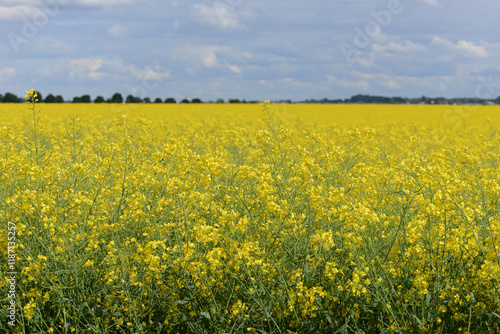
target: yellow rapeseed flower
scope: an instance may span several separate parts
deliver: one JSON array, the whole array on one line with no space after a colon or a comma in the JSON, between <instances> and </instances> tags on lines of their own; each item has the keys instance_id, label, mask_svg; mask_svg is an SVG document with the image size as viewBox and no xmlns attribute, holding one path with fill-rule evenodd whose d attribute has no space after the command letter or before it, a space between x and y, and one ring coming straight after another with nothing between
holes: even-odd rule
<instances>
[{"instance_id":1,"label":"yellow rapeseed flower","mask_svg":"<svg viewBox=\"0 0 500 334\"><path fill-rule=\"evenodd\" d=\"M498 166L500 159L500 107L479 107L471 118L455 127L456 117L442 117L447 109L439 106L301 105L286 106L297 116L299 132L281 125L275 129L255 120L261 116L266 122L274 113L262 113L259 105L156 105L120 106L92 105L53 105L41 115L34 109L32 129L12 106L0 111L0 165L3 197L0 208L23 242L16 244L16 265L23 266L15 285L28 328L36 325L42 333L64 327L77 332L87 330L87 326L128 330L141 327L147 332L160 332L157 310L161 310L161 322L182 325L189 317L220 325L220 333L247 327L256 332L271 324L289 324L289 332L300 331L302 324L317 326L319 332L332 330L324 319L348 319L363 331L406 325L415 331L438 330L436 320L429 324L401 311L403 303L432 320L439 316L449 332L456 332L468 322L473 329L482 326L479 320L490 312L500 313L495 293L500 279L499 258L500 222L496 210L500 193ZM31 108L36 109L36 92L32 89L25 94ZM68 297L86 302L75 308L67 298L60 298L60 292L68 290ZM0 246L7 248L8 229L0 229ZM125 112L127 122L113 127L113 120ZM485 115L492 116L486 128L482 122ZM374 307L381 312L364 312ZM267 100L260 105L271 108Z\"/></svg>"}]
</instances>

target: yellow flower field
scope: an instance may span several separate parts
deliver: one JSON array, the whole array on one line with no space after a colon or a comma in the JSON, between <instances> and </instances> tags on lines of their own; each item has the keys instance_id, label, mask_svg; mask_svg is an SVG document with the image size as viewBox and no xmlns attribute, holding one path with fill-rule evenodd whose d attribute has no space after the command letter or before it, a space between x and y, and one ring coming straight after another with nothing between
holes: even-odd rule
<instances>
[{"instance_id":1,"label":"yellow flower field","mask_svg":"<svg viewBox=\"0 0 500 334\"><path fill-rule=\"evenodd\" d=\"M2 274L10 271L7 261L8 221L16 225L16 333L478 333L500 333L500 106L322 105L189 104L176 105L154 104L40 104L35 105L3 104L0 110L0 236ZM1 315L6 319L9 299L2 297ZM0 281L2 292L9 289L6 273ZM5 319L0 324L0 332L12 331Z\"/></svg>"}]
</instances>

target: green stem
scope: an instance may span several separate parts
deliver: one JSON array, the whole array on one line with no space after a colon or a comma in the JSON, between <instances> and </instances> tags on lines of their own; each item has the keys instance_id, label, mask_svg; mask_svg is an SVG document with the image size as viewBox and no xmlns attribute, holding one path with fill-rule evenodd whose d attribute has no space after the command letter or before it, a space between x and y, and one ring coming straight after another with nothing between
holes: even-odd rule
<instances>
[{"instance_id":1,"label":"green stem","mask_svg":"<svg viewBox=\"0 0 500 334\"><path fill-rule=\"evenodd\" d=\"M37 133L37 126L36 113L35 100L33 96L33 103L32 101L33 107L32 105L33 115L34 133L35 146L36 160L37 165L40 167L39 151Z\"/></svg>"}]
</instances>

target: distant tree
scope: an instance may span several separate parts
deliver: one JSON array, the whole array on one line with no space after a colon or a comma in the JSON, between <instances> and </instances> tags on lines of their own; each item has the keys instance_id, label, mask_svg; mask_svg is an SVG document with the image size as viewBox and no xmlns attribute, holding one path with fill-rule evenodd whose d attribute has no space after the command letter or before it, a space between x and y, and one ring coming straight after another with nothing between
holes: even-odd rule
<instances>
[{"instance_id":1,"label":"distant tree","mask_svg":"<svg viewBox=\"0 0 500 334\"><path fill-rule=\"evenodd\" d=\"M351 97L351 102L354 103L369 103L369 101L370 97L367 95L356 95Z\"/></svg>"},{"instance_id":2,"label":"distant tree","mask_svg":"<svg viewBox=\"0 0 500 334\"><path fill-rule=\"evenodd\" d=\"M201 99L197 98L194 98L192 101L192 103L202 103Z\"/></svg>"},{"instance_id":3,"label":"distant tree","mask_svg":"<svg viewBox=\"0 0 500 334\"><path fill-rule=\"evenodd\" d=\"M81 97L74 97L72 101L72 103L82 103L82 101Z\"/></svg>"},{"instance_id":4,"label":"distant tree","mask_svg":"<svg viewBox=\"0 0 500 334\"><path fill-rule=\"evenodd\" d=\"M133 95L128 95L126 99L126 103L142 103L142 102L141 98L132 96Z\"/></svg>"},{"instance_id":5,"label":"distant tree","mask_svg":"<svg viewBox=\"0 0 500 334\"><path fill-rule=\"evenodd\" d=\"M151 101L149 97L147 97L143 99L143 103L151 103Z\"/></svg>"},{"instance_id":6,"label":"distant tree","mask_svg":"<svg viewBox=\"0 0 500 334\"><path fill-rule=\"evenodd\" d=\"M239 99L230 99L229 98L228 103L241 103Z\"/></svg>"},{"instance_id":7,"label":"distant tree","mask_svg":"<svg viewBox=\"0 0 500 334\"><path fill-rule=\"evenodd\" d=\"M401 104L405 102L403 98L401 97L394 97L390 99L390 103L397 104Z\"/></svg>"},{"instance_id":8,"label":"distant tree","mask_svg":"<svg viewBox=\"0 0 500 334\"><path fill-rule=\"evenodd\" d=\"M111 103L123 103L123 98L121 94L120 93L116 93L112 96L111 101Z\"/></svg>"},{"instance_id":9,"label":"distant tree","mask_svg":"<svg viewBox=\"0 0 500 334\"><path fill-rule=\"evenodd\" d=\"M21 102L19 98L15 95L11 93L7 92L4 96L3 99L3 103L16 103Z\"/></svg>"},{"instance_id":10,"label":"distant tree","mask_svg":"<svg viewBox=\"0 0 500 334\"><path fill-rule=\"evenodd\" d=\"M161 98L157 97L154 101L154 103L162 103L163 102Z\"/></svg>"},{"instance_id":11,"label":"distant tree","mask_svg":"<svg viewBox=\"0 0 500 334\"><path fill-rule=\"evenodd\" d=\"M182 100L181 103L190 103L189 99L186 98Z\"/></svg>"},{"instance_id":12,"label":"distant tree","mask_svg":"<svg viewBox=\"0 0 500 334\"><path fill-rule=\"evenodd\" d=\"M101 96L97 96L95 100L94 99L94 103L104 103L105 101L103 97Z\"/></svg>"},{"instance_id":13,"label":"distant tree","mask_svg":"<svg viewBox=\"0 0 500 334\"><path fill-rule=\"evenodd\" d=\"M176 100L173 98L168 98L163 102L166 103L176 103Z\"/></svg>"},{"instance_id":14,"label":"distant tree","mask_svg":"<svg viewBox=\"0 0 500 334\"><path fill-rule=\"evenodd\" d=\"M81 102L84 103L91 103L91 99L90 95L84 95L82 96L81 97Z\"/></svg>"},{"instance_id":15,"label":"distant tree","mask_svg":"<svg viewBox=\"0 0 500 334\"><path fill-rule=\"evenodd\" d=\"M135 101L133 96L132 95L128 95L126 98L125 103L134 103Z\"/></svg>"},{"instance_id":16,"label":"distant tree","mask_svg":"<svg viewBox=\"0 0 500 334\"><path fill-rule=\"evenodd\" d=\"M56 97L54 95L50 94L48 95L47 96L44 101L46 103L56 103Z\"/></svg>"},{"instance_id":17,"label":"distant tree","mask_svg":"<svg viewBox=\"0 0 500 334\"><path fill-rule=\"evenodd\" d=\"M447 100L445 99L447 98L441 97L437 97L435 100L436 104L445 104Z\"/></svg>"},{"instance_id":18,"label":"distant tree","mask_svg":"<svg viewBox=\"0 0 500 334\"><path fill-rule=\"evenodd\" d=\"M57 100L54 102L59 103L64 103L64 100L62 96L61 95L57 95L55 99Z\"/></svg>"},{"instance_id":19,"label":"distant tree","mask_svg":"<svg viewBox=\"0 0 500 334\"><path fill-rule=\"evenodd\" d=\"M0 94L0 103L4 102L3 101L3 96L4 95Z\"/></svg>"},{"instance_id":20,"label":"distant tree","mask_svg":"<svg viewBox=\"0 0 500 334\"><path fill-rule=\"evenodd\" d=\"M497 104L500 104L500 96L498 97L493 101Z\"/></svg>"},{"instance_id":21,"label":"distant tree","mask_svg":"<svg viewBox=\"0 0 500 334\"><path fill-rule=\"evenodd\" d=\"M221 104L225 103L224 99L220 98L216 100L216 103Z\"/></svg>"}]
</instances>

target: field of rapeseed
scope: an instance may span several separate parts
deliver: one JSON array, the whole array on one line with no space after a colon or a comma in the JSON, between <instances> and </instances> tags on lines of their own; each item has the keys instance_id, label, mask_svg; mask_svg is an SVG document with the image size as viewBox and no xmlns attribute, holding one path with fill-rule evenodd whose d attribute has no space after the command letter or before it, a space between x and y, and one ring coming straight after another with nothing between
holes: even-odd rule
<instances>
[{"instance_id":1,"label":"field of rapeseed","mask_svg":"<svg viewBox=\"0 0 500 334\"><path fill-rule=\"evenodd\" d=\"M10 271L7 261L8 221L16 225L16 328L7 324L9 299L2 293L0 332L41 333L496 333L500 332L500 172L500 108L494 107L323 105L243 105L4 105L0 111L0 236L2 274ZM3 274L0 289L7 292L10 278Z\"/></svg>"}]
</instances>

